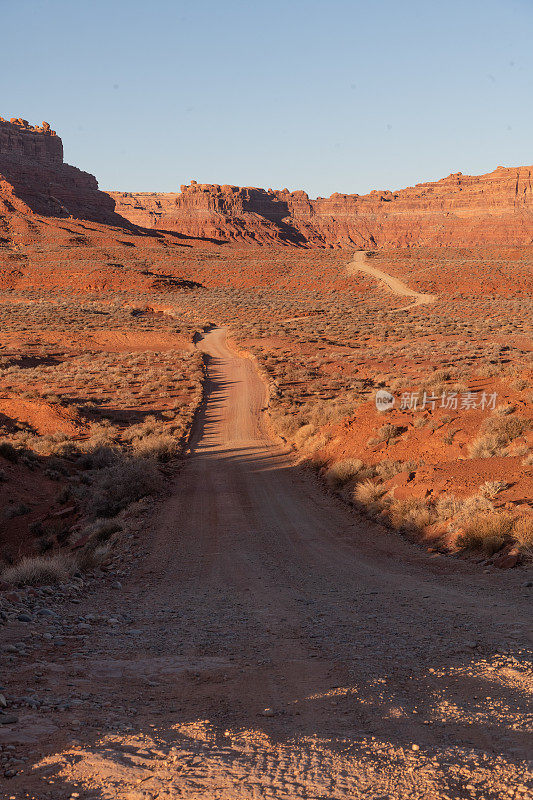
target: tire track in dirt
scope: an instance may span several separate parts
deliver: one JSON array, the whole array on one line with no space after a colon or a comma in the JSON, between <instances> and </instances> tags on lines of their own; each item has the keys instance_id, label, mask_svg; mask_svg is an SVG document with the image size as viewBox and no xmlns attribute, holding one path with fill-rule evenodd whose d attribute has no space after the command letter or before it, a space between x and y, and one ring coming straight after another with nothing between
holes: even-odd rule
<instances>
[{"instance_id":1,"label":"tire track in dirt","mask_svg":"<svg viewBox=\"0 0 533 800\"><path fill-rule=\"evenodd\" d=\"M347 273L353 275L360 272L375 278L383 284L387 290L397 295L413 298L414 302L408 306L395 310L399 311L414 307L419 305L432 304L436 302L438 296L428 293L421 293L408 287L404 282L373 266L369 262L369 258L364 251L357 251L354 255L353 260L347 265Z\"/></svg>"}]
</instances>

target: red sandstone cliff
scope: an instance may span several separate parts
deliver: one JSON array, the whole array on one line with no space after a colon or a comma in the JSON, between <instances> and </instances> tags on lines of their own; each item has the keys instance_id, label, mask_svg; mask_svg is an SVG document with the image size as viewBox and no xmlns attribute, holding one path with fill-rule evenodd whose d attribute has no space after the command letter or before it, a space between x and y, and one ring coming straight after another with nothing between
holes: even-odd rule
<instances>
[{"instance_id":1,"label":"red sandstone cliff","mask_svg":"<svg viewBox=\"0 0 533 800\"><path fill-rule=\"evenodd\" d=\"M476 177L455 174L436 182L420 184L400 191L374 191L365 196L337 194L312 201L304 191L271 190L191 183L176 194L100 192L93 176L63 162L62 141L46 122L36 128L23 119L0 120L0 215L5 215L22 204L27 211L49 216L68 216L114 225L165 230L188 236L226 241L231 240L261 244L278 244L323 247L379 248L417 246L470 246L492 244L520 245L533 243L533 167L497 168L494 172Z\"/></svg>"},{"instance_id":2,"label":"red sandstone cliff","mask_svg":"<svg viewBox=\"0 0 533 800\"><path fill-rule=\"evenodd\" d=\"M75 217L104 223L123 225L128 223L114 212L114 201L106 193L98 191L98 184L95 177L63 162L63 142L45 121L41 127L32 126L24 119L13 119L9 122L0 117L0 198L4 210L15 201L22 201L29 211L48 216Z\"/></svg>"},{"instance_id":3,"label":"red sandstone cliff","mask_svg":"<svg viewBox=\"0 0 533 800\"><path fill-rule=\"evenodd\" d=\"M533 244L533 167L506 168L498 167L494 172L480 176L467 176L457 173L437 182L420 184L400 191L374 191L365 196L334 194L328 198L310 199L304 191L291 192L192 183L175 194L141 193L111 193L118 213L137 225L224 240L239 240L264 244L279 243L324 247L385 247L493 244Z\"/></svg>"}]
</instances>

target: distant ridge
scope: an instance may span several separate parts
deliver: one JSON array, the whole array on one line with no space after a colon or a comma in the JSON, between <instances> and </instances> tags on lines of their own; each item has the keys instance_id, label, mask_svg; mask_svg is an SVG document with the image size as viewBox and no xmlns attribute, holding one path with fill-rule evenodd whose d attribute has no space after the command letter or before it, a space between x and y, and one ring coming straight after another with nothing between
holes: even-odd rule
<instances>
[{"instance_id":1,"label":"distant ridge","mask_svg":"<svg viewBox=\"0 0 533 800\"><path fill-rule=\"evenodd\" d=\"M71 217L127 228L133 227L172 232L187 237L265 245L279 245L315 248L348 248L371 249L427 246L528 245L533 243L533 167L500 167L486 175L472 176L456 173L435 182L424 183L398 191L373 191L366 195L333 194L328 198L310 199L306 192L192 183L176 193L155 193L101 192L95 177L63 162L63 149L60 137L45 123L37 127L20 118L7 121L0 117L0 216L7 216L11 209L48 216Z\"/></svg>"},{"instance_id":2,"label":"distant ridge","mask_svg":"<svg viewBox=\"0 0 533 800\"><path fill-rule=\"evenodd\" d=\"M136 224L191 235L264 244L284 244L328 248L354 247L368 249L394 247L499 244L524 245L533 243L533 167L499 168L482 176L468 176L458 172L436 182L424 183L398 191L373 191L366 195L334 194L330 197L311 200L305 192L190 183L175 194L151 193L110 193L116 203L117 212Z\"/></svg>"}]
</instances>

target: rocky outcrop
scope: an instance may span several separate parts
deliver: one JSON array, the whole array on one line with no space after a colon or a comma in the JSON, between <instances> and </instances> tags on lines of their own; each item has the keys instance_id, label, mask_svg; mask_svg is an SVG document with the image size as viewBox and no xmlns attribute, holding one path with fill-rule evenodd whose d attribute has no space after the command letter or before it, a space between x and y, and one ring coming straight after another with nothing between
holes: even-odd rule
<instances>
[{"instance_id":1,"label":"rocky outcrop","mask_svg":"<svg viewBox=\"0 0 533 800\"><path fill-rule=\"evenodd\" d=\"M111 193L118 213L138 225L195 236L269 244L295 244L314 247L351 247L372 248L492 244L533 244L533 167L506 168L498 167L494 172L480 176L466 176L459 172L439 181L420 184L400 191L374 191L367 195L334 194L328 198L310 199L304 191L272 190L192 183L175 194L147 193Z\"/></svg>"},{"instance_id":2,"label":"rocky outcrop","mask_svg":"<svg viewBox=\"0 0 533 800\"><path fill-rule=\"evenodd\" d=\"M31 161L46 164L63 164L63 148L61 140L46 121L42 123L42 127L32 126L25 120L12 118L9 123L0 116L0 158L5 156L20 163Z\"/></svg>"},{"instance_id":3,"label":"rocky outcrop","mask_svg":"<svg viewBox=\"0 0 533 800\"><path fill-rule=\"evenodd\" d=\"M49 216L72 217L110 224L132 226L115 212L113 200L109 195L98 190L98 184L95 177L63 162L63 142L45 121L41 127L31 126L26 120L12 119L8 122L0 117L0 199L10 204L14 198L24 203L32 212Z\"/></svg>"}]
</instances>

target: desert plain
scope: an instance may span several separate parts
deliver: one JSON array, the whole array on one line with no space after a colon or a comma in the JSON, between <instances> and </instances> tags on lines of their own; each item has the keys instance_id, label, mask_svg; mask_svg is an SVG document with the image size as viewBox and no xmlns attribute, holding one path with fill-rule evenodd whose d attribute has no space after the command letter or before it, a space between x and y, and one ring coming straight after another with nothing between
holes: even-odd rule
<instances>
[{"instance_id":1,"label":"desert plain","mask_svg":"<svg viewBox=\"0 0 533 800\"><path fill-rule=\"evenodd\" d=\"M101 192L94 177L64 163L60 138L47 126L0 119L0 779L5 799L261 798L498 799L532 797L532 714L533 462L532 364L533 167L500 168L482 177L455 175L407 189L309 199L305 193L191 183L176 194Z\"/></svg>"}]
</instances>

